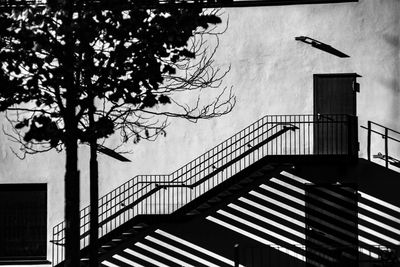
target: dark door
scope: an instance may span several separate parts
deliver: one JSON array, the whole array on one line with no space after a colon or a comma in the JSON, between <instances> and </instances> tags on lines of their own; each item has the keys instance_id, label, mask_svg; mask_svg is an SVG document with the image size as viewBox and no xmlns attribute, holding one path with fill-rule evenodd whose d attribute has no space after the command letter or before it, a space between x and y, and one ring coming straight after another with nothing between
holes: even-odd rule
<instances>
[{"instance_id":1,"label":"dark door","mask_svg":"<svg viewBox=\"0 0 400 267\"><path fill-rule=\"evenodd\" d=\"M314 114L346 114L356 116L356 93L358 90L358 86L356 82L356 78L361 76L354 74L314 74Z\"/></svg>"},{"instance_id":2,"label":"dark door","mask_svg":"<svg viewBox=\"0 0 400 267\"><path fill-rule=\"evenodd\" d=\"M356 94L359 89L356 79L359 75L353 73L349 74L314 74L314 114L316 123L314 129L314 154L325 154L334 155L349 154L354 148L358 142L357 137L353 132L349 132L355 130L353 125L356 114Z\"/></svg>"},{"instance_id":3,"label":"dark door","mask_svg":"<svg viewBox=\"0 0 400 267\"><path fill-rule=\"evenodd\" d=\"M0 184L0 261L27 260L45 260L47 251L47 184Z\"/></svg>"}]
</instances>

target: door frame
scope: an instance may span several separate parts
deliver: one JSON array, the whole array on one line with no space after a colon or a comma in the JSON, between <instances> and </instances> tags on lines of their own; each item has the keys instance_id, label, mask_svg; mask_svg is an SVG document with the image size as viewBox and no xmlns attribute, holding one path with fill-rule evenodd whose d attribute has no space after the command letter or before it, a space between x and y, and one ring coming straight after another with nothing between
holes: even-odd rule
<instances>
[{"instance_id":1,"label":"door frame","mask_svg":"<svg viewBox=\"0 0 400 267\"><path fill-rule=\"evenodd\" d=\"M353 78L352 88L353 92L353 97L352 110L350 116L347 116L347 124L352 127L347 128L347 133L343 140L346 140L346 144L344 148L342 142L339 150L334 152L340 154L357 155L358 151L357 110L357 94L360 90L360 86L357 82L357 77L363 77L356 73L328 73L326 74L313 74L313 114L317 123L319 121L319 117L317 111L317 81L318 77L333 78L337 77L340 78ZM319 136L318 123L314 127L314 153L320 154L324 154L329 153L330 147L327 142L326 152L324 143L321 147L318 137Z\"/></svg>"}]
</instances>

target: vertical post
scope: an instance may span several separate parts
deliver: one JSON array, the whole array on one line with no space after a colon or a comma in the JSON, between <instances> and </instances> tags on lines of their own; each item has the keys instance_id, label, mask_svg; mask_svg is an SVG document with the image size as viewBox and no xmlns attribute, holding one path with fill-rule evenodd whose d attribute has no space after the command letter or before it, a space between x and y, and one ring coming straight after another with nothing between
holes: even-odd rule
<instances>
[{"instance_id":1,"label":"vertical post","mask_svg":"<svg viewBox=\"0 0 400 267\"><path fill-rule=\"evenodd\" d=\"M348 156L353 156L353 141L354 143L353 137L353 133L352 135L354 124L353 126L353 121L351 116L350 115L346 115L347 119L347 135L348 142L347 140L348 152Z\"/></svg>"},{"instance_id":2,"label":"vertical post","mask_svg":"<svg viewBox=\"0 0 400 267\"><path fill-rule=\"evenodd\" d=\"M56 235L55 236L55 231L56 227L53 227L53 232L52 239L53 237L52 248L52 262L54 267L55 263L54 265L55 262L55 242L57 242L55 237Z\"/></svg>"},{"instance_id":3,"label":"vertical post","mask_svg":"<svg viewBox=\"0 0 400 267\"><path fill-rule=\"evenodd\" d=\"M371 123L372 125L371 121L368 121L368 125L367 128L368 126L367 139L367 151L368 161L371 161Z\"/></svg>"},{"instance_id":4,"label":"vertical post","mask_svg":"<svg viewBox=\"0 0 400 267\"><path fill-rule=\"evenodd\" d=\"M234 267L239 267L239 244L235 244L234 247Z\"/></svg>"},{"instance_id":5,"label":"vertical post","mask_svg":"<svg viewBox=\"0 0 400 267\"><path fill-rule=\"evenodd\" d=\"M357 116L353 116L353 127L354 145L354 156L357 160L358 159L358 155L360 148L359 144L358 127L358 118Z\"/></svg>"},{"instance_id":6,"label":"vertical post","mask_svg":"<svg viewBox=\"0 0 400 267\"><path fill-rule=\"evenodd\" d=\"M90 216L89 227L89 253L90 263L89 263L91 267L98 267L98 239L99 229L98 206L98 173L97 150L97 141L95 137L92 137L90 141ZM92 117L91 121L94 122Z\"/></svg>"},{"instance_id":7,"label":"vertical post","mask_svg":"<svg viewBox=\"0 0 400 267\"><path fill-rule=\"evenodd\" d=\"M347 118L348 140L348 154L352 159L356 159L358 156L358 118L355 116L347 115L348 120Z\"/></svg>"},{"instance_id":8,"label":"vertical post","mask_svg":"<svg viewBox=\"0 0 400 267\"><path fill-rule=\"evenodd\" d=\"M385 137L384 135L385 141L385 167L388 168L388 156L389 158L388 151L388 128L385 128Z\"/></svg>"}]
</instances>

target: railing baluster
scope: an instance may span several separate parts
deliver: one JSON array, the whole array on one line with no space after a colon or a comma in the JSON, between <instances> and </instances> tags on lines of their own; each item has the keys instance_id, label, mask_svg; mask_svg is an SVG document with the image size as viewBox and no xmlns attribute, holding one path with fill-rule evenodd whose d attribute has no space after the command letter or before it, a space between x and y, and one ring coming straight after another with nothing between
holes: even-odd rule
<instances>
[{"instance_id":1,"label":"railing baluster","mask_svg":"<svg viewBox=\"0 0 400 267\"><path fill-rule=\"evenodd\" d=\"M371 161L371 132L372 122L370 121L368 121L368 126L367 124L368 129L366 130L368 130L367 135L367 151L368 161Z\"/></svg>"},{"instance_id":2,"label":"railing baluster","mask_svg":"<svg viewBox=\"0 0 400 267\"><path fill-rule=\"evenodd\" d=\"M384 134L385 142L385 167L387 168L389 167L388 162L389 164L388 159L389 159L388 148L388 128L385 128L385 136Z\"/></svg>"},{"instance_id":3,"label":"railing baluster","mask_svg":"<svg viewBox=\"0 0 400 267\"><path fill-rule=\"evenodd\" d=\"M283 152L283 154L290 154L290 150L289 148L289 153L288 150L288 145L289 147L290 149L290 146L291 132L291 131L288 132L289 136L289 145L287 139L288 139L288 135L286 133L284 136L285 139L284 146L281 147L284 147ZM287 117L285 114L284 118L285 124L287 121Z\"/></svg>"},{"instance_id":4,"label":"railing baluster","mask_svg":"<svg viewBox=\"0 0 400 267\"><path fill-rule=\"evenodd\" d=\"M270 154L269 148L271 147L270 143L267 143L266 152L265 151L263 148L262 152L263 150L262 157L263 157L269 154ZM265 122L266 127L270 127L268 126L270 125L268 121L269 117L264 117L266 120L266 124ZM262 135L264 131L261 128L262 133L261 133ZM263 140L263 138L261 135L261 140ZM260 134L259 135L260 137Z\"/></svg>"},{"instance_id":5,"label":"railing baluster","mask_svg":"<svg viewBox=\"0 0 400 267\"><path fill-rule=\"evenodd\" d=\"M313 154L315 153L314 148L315 145L313 141L312 145L313 147L311 151L310 131L311 125L310 126L311 116L308 116L307 124L308 134L307 133L308 139L308 145L309 143L308 150L308 154ZM315 140L314 132L314 128L313 126L312 132L314 140ZM313 116L314 126L315 124L316 123L314 117L316 116ZM311 152L312 151L314 152Z\"/></svg>"}]
</instances>

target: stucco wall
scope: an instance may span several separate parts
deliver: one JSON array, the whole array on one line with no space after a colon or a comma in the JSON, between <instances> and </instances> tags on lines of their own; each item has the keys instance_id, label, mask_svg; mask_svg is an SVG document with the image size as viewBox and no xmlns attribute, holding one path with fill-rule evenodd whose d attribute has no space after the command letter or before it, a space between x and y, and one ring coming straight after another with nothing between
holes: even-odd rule
<instances>
[{"instance_id":1,"label":"stucco wall","mask_svg":"<svg viewBox=\"0 0 400 267\"><path fill-rule=\"evenodd\" d=\"M372 120L396 129L400 129L399 111L400 78L400 0L361 0L357 3L353 3L222 9L224 23L229 20L227 31L220 38L220 45L215 61L223 67L232 66L224 82L226 86L233 86L237 100L237 104L233 112L227 116L210 121L204 121L194 124L184 121L171 120L166 139L162 137L154 142L143 142L131 147L133 154L127 156L133 162L122 163L101 155L99 159L100 169L100 196L137 174L163 174L171 172L264 115L271 114L311 114L313 110L313 73L357 73L363 76L359 80L361 91L358 95L358 112L360 125L366 125L366 120ZM4 135L0 133L0 183L48 183L48 210L49 240L52 226L63 219L63 190L64 158L63 153L52 152L42 155L28 156L23 162L16 158L8 148L13 145ZM328 44L349 55L351 58L339 58L300 42L294 41L295 36L308 36ZM86 206L88 202L88 147L82 147L80 151L81 186L82 206ZM365 133L360 130L361 156L365 156ZM49 245L48 259L52 254Z\"/></svg>"}]
</instances>

